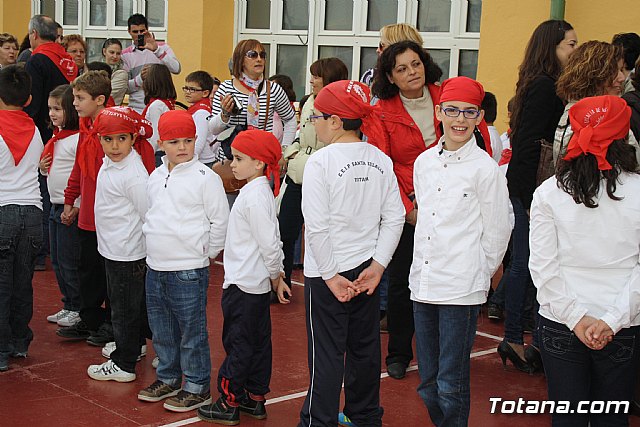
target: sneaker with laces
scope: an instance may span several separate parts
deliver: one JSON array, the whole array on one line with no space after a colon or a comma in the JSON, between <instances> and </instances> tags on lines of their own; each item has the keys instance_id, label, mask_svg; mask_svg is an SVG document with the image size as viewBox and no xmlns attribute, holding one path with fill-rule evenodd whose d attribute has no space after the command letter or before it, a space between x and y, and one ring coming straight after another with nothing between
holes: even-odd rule
<instances>
[{"instance_id":1,"label":"sneaker with laces","mask_svg":"<svg viewBox=\"0 0 640 427\"><path fill-rule=\"evenodd\" d=\"M16 358L27 358L28 354L28 351L26 350L22 351L14 350L10 355L11 357Z\"/></svg>"},{"instance_id":2,"label":"sneaker with laces","mask_svg":"<svg viewBox=\"0 0 640 427\"><path fill-rule=\"evenodd\" d=\"M151 402L157 402L170 397L175 396L181 391L180 385L175 387L165 383L159 380L157 380L149 386L142 390L138 392L137 398L142 401Z\"/></svg>"},{"instance_id":3,"label":"sneaker with laces","mask_svg":"<svg viewBox=\"0 0 640 427\"><path fill-rule=\"evenodd\" d=\"M0 358L0 372L4 372L9 370L9 363L8 359L4 358Z\"/></svg>"},{"instance_id":4,"label":"sneaker with laces","mask_svg":"<svg viewBox=\"0 0 640 427\"><path fill-rule=\"evenodd\" d=\"M102 356L106 358L110 358L111 354L116 348L116 342L112 341L105 344L101 351ZM138 363L140 361L142 357L146 356L147 349L147 345L141 345L141 348L140 353L137 358Z\"/></svg>"},{"instance_id":5,"label":"sneaker with laces","mask_svg":"<svg viewBox=\"0 0 640 427\"><path fill-rule=\"evenodd\" d=\"M338 425L342 427L358 427L342 412L340 412L338 416Z\"/></svg>"},{"instance_id":6,"label":"sneaker with laces","mask_svg":"<svg viewBox=\"0 0 640 427\"><path fill-rule=\"evenodd\" d=\"M84 321L80 320L80 321L72 326L58 328L56 334L61 337L74 340L78 340L87 339L91 334L91 332Z\"/></svg>"},{"instance_id":7,"label":"sneaker with laces","mask_svg":"<svg viewBox=\"0 0 640 427\"><path fill-rule=\"evenodd\" d=\"M236 425L240 423L240 412L238 406L233 406L227 402L225 398L221 396L215 403L208 405L201 406L197 411L197 414L200 419L204 421L225 425Z\"/></svg>"},{"instance_id":8,"label":"sneaker with laces","mask_svg":"<svg viewBox=\"0 0 640 427\"><path fill-rule=\"evenodd\" d=\"M164 408L170 411L177 412L187 412L198 408L205 405L211 404L212 401L210 392L208 391L199 394L193 393L183 390L182 390L176 395L166 400L163 405Z\"/></svg>"},{"instance_id":9,"label":"sneaker with laces","mask_svg":"<svg viewBox=\"0 0 640 427\"><path fill-rule=\"evenodd\" d=\"M68 311L66 316L64 316L57 321L58 326L65 327L73 326L81 320L79 312L73 311Z\"/></svg>"},{"instance_id":10,"label":"sneaker with laces","mask_svg":"<svg viewBox=\"0 0 640 427\"><path fill-rule=\"evenodd\" d=\"M254 418L259 419L263 419L267 418L267 414L265 406L265 400L264 396L260 396L247 393L245 397L239 401L239 407L240 411Z\"/></svg>"},{"instance_id":11,"label":"sneaker with laces","mask_svg":"<svg viewBox=\"0 0 640 427\"><path fill-rule=\"evenodd\" d=\"M91 345L96 346L102 347L109 342L114 341L113 331L111 325L105 322L101 325L97 331L92 331L89 337L87 337L86 342Z\"/></svg>"},{"instance_id":12,"label":"sneaker with laces","mask_svg":"<svg viewBox=\"0 0 640 427\"><path fill-rule=\"evenodd\" d=\"M136 374L127 372L120 369L114 362L110 360L98 365L90 365L87 370L88 376L95 380L104 381L112 380L119 382L130 382L136 380Z\"/></svg>"},{"instance_id":13,"label":"sneaker with laces","mask_svg":"<svg viewBox=\"0 0 640 427\"><path fill-rule=\"evenodd\" d=\"M70 310L62 309L56 313L50 315L46 318L48 322L55 323L56 323L62 318L67 316Z\"/></svg>"}]
</instances>

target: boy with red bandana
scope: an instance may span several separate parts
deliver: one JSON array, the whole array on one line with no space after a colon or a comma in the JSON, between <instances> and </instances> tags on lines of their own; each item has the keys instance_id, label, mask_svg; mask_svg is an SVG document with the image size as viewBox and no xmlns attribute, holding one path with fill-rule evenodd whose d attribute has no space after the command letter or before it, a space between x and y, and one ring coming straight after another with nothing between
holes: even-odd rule
<instances>
[{"instance_id":1,"label":"boy with red bandana","mask_svg":"<svg viewBox=\"0 0 640 427\"><path fill-rule=\"evenodd\" d=\"M223 344L227 355L218 373L218 389L221 394L216 403L198 408L198 415L202 420L229 425L240 423L240 411L258 419L266 419L265 396L269 391L272 363L270 307L270 292L273 287L281 304L290 303L284 293L290 294L290 288L284 283L283 256L274 199L278 195L280 179L278 162L281 156L281 145L272 133L260 130L248 130L238 134L231 146L234 159L230 165L236 179L247 180L231 210L225 244L224 258L225 272L222 299L222 308L224 317ZM272 193L267 176L274 175L275 189Z\"/></svg>"},{"instance_id":2,"label":"boy with red bandana","mask_svg":"<svg viewBox=\"0 0 640 427\"><path fill-rule=\"evenodd\" d=\"M43 150L43 143L33 121L22 109L30 102L31 79L24 69L15 65L11 65L0 69L0 172L0 245L0 372L8 370L10 357L26 357L29 345L34 336L29 326L33 311L33 299L32 280L36 255L42 242L42 203L39 188L37 171L40 156Z\"/></svg>"},{"instance_id":3,"label":"boy with red bandana","mask_svg":"<svg viewBox=\"0 0 640 427\"><path fill-rule=\"evenodd\" d=\"M135 111L127 107L114 107L102 110L94 122L93 129L98 136L105 155L97 179L95 201L95 220L99 254L104 257L108 295L111 305L113 331L115 339L115 349L109 354L110 360L102 364L89 366L87 373L93 379L103 381L131 382L135 380L135 365L142 352L141 346L145 346L144 326L146 322L146 307L144 303L145 269L146 252L142 226L147 209L147 193L146 188L149 172L155 170L155 158L152 146L145 140L152 132L151 124ZM147 169L142 155L146 155Z\"/></svg>"},{"instance_id":4,"label":"boy with red bandana","mask_svg":"<svg viewBox=\"0 0 640 427\"><path fill-rule=\"evenodd\" d=\"M380 374L379 281L397 246L405 219L405 213L391 159L376 147L360 140L358 132L361 126L364 134L371 139L379 138L382 129L369 102L369 88L362 83L351 81L338 81L325 86L314 99L314 114L308 118L314 125L318 139L328 145L310 156L305 166L302 194L302 209L305 220L305 243L304 276L310 386L300 414L300 427L337 425L341 386L344 380L345 398L344 414L359 426L382 426L382 411L379 400Z\"/></svg>"},{"instance_id":5,"label":"boy with red bandana","mask_svg":"<svg viewBox=\"0 0 640 427\"><path fill-rule=\"evenodd\" d=\"M480 82L465 77L447 79L441 86L439 105L435 106L436 117L442 122L444 134L436 145L419 155L414 164L413 179L417 209L417 222L409 285L413 306L417 353L421 382L417 390L428 409L432 422L437 426L467 426L470 402L469 381L470 355L476 330L476 321L481 306L486 300L491 278L502 261L510 237L512 221L509 217L509 201L505 177L489 154L477 146L473 130L483 121L482 101L485 93Z\"/></svg>"}]
</instances>

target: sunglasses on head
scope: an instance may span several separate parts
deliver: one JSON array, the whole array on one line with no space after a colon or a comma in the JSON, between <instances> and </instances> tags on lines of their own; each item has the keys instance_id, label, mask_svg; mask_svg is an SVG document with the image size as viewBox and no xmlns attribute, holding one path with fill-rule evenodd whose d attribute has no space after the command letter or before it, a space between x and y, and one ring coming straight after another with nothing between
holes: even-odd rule
<instances>
[{"instance_id":1,"label":"sunglasses on head","mask_svg":"<svg viewBox=\"0 0 640 427\"><path fill-rule=\"evenodd\" d=\"M255 59L259 57L257 56L260 56L260 58L265 59L266 57L266 53L267 52L263 51L258 52L254 50L250 50L246 52L245 56L251 59Z\"/></svg>"}]
</instances>

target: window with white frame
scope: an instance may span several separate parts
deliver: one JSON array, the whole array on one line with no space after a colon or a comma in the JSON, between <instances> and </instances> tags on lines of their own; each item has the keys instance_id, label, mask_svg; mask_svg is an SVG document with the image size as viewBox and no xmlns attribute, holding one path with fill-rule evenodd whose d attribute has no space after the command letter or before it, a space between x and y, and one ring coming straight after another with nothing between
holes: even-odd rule
<instances>
[{"instance_id":1,"label":"window with white frame","mask_svg":"<svg viewBox=\"0 0 640 427\"><path fill-rule=\"evenodd\" d=\"M127 31L127 20L133 13L141 13L145 15L149 23L149 27L157 40L165 40L167 33L166 26L167 18L168 0L32 0L32 10L34 14L44 14L50 16L63 26L64 34L80 34L85 38L87 45L87 62L102 60L102 44L108 38L116 38L120 40L125 48L132 43L131 38Z\"/></svg>"},{"instance_id":2,"label":"window with white frame","mask_svg":"<svg viewBox=\"0 0 640 427\"><path fill-rule=\"evenodd\" d=\"M310 64L318 58L336 56L347 65L351 78L359 79L363 72L374 66L377 59L376 49L379 41L379 30L385 25L401 22L409 23L419 30L431 55L443 70L443 79L452 76L463 75L475 78L477 68L482 0L236 0L235 5L236 26L235 41L254 37L266 45L268 57L267 70L269 76L278 73L289 75L292 79L298 100L309 91L308 72Z\"/></svg>"}]
</instances>

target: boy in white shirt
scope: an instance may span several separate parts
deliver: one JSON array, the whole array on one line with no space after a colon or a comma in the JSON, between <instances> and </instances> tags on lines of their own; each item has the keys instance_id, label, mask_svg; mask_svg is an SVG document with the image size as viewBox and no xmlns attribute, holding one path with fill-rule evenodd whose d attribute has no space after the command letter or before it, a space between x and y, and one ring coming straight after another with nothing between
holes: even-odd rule
<instances>
[{"instance_id":1,"label":"boy in white shirt","mask_svg":"<svg viewBox=\"0 0 640 427\"><path fill-rule=\"evenodd\" d=\"M94 209L98 247L98 252L104 257L108 296L111 303L111 318L116 348L110 354L110 360L101 364L89 366L87 372L92 379L104 381L130 382L136 380L135 365L145 338L140 334L146 322L146 311L144 303L144 281L146 252L142 226L147 209L147 187L148 173L139 154L132 147L139 135L148 136L152 131L151 124L129 107L113 107L102 110L94 122L94 130L98 136L105 155L97 177ZM142 144L149 143L143 138Z\"/></svg>"},{"instance_id":2,"label":"boy in white shirt","mask_svg":"<svg viewBox=\"0 0 640 427\"><path fill-rule=\"evenodd\" d=\"M208 118L212 113L211 101L209 97L211 91L213 87L213 79L210 74L205 71L194 71L185 77L185 85L182 89L186 100L190 105L188 112L192 114L196 127L196 132L195 153L198 157L199 161L211 168L215 159L215 154L212 147L215 139L212 133L209 132L208 123Z\"/></svg>"},{"instance_id":3,"label":"boy in white shirt","mask_svg":"<svg viewBox=\"0 0 640 427\"><path fill-rule=\"evenodd\" d=\"M210 356L208 340L206 312L209 271L209 258L215 258L224 246L228 217L228 205L221 178L194 157L196 129L193 119L187 111L173 110L163 114L159 121L159 146L166 154L162 159L163 163L150 175L147 188L149 203L143 231L146 239L147 259L146 295L149 322L153 335L153 345L159 360L155 382L137 394L141 401L156 402L166 399L164 408L177 412L185 412L210 403ZM186 382L182 387L183 374Z\"/></svg>"},{"instance_id":4,"label":"boy in white shirt","mask_svg":"<svg viewBox=\"0 0 640 427\"><path fill-rule=\"evenodd\" d=\"M198 416L205 421L234 425L240 421L240 411L258 419L266 419L265 396L269 391L272 363L270 308L270 291L272 287L282 304L290 303L285 294L290 295L290 288L284 283L283 255L275 207L274 194L278 195L280 178L278 162L281 156L281 145L272 133L260 130L248 130L238 134L234 140L231 147L234 158L231 168L236 179L247 180L247 184L242 188L231 210L225 245L224 257L225 275L222 298L224 321L222 341L227 355L220 368L218 375L218 387L221 397L213 404L198 408ZM267 177L273 173L276 187L272 193Z\"/></svg>"},{"instance_id":5,"label":"boy in white shirt","mask_svg":"<svg viewBox=\"0 0 640 427\"><path fill-rule=\"evenodd\" d=\"M302 209L305 220L305 297L310 385L300 416L299 426L336 425L342 384L344 380L345 398L344 414L357 425L382 426L382 409L379 403L380 369L379 293L377 285L397 246L405 219L405 214L391 160L377 148L359 138L360 126L369 138L376 138L380 130L376 118L370 117L375 108L369 104L369 88L362 83L343 80L326 85L314 100L314 114L308 118L314 125L318 139L328 145L310 156L306 164L303 178Z\"/></svg>"},{"instance_id":6,"label":"boy in white shirt","mask_svg":"<svg viewBox=\"0 0 640 427\"><path fill-rule=\"evenodd\" d=\"M32 281L36 256L42 243L42 204L38 180L38 166L43 144L33 121L22 109L31 101L31 78L22 67L11 65L0 68L0 244L4 248L0 252L0 372L9 370L9 357L26 357L29 345L34 337L29 325L33 312L33 296Z\"/></svg>"},{"instance_id":7,"label":"boy in white shirt","mask_svg":"<svg viewBox=\"0 0 640 427\"><path fill-rule=\"evenodd\" d=\"M467 426L470 402L469 381L470 355L475 335L477 317L481 306L486 300L491 278L501 262L507 247L511 231L508 192L505 178L495 161L476 144L473 129L482 119L483 112L480 107L485 92L479 82L465 77L447 79L441 86L440 104L436 106L436 116L442 122L444 133L437 145L423 153L416 159L414 170L414 185L418 212L413 259L409 279L411 298L414 302L414 318L418 361L421 380L418 391L426 405L432 422L437 426Z\"/></svg>"}]
</instances>

